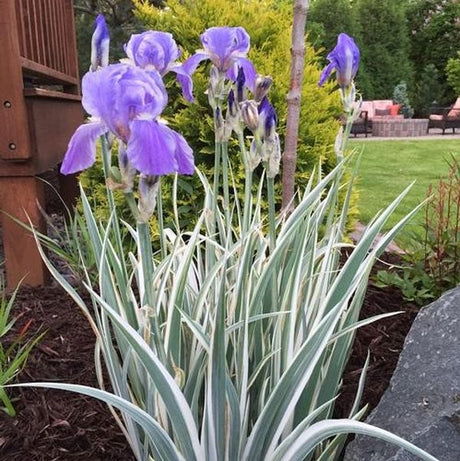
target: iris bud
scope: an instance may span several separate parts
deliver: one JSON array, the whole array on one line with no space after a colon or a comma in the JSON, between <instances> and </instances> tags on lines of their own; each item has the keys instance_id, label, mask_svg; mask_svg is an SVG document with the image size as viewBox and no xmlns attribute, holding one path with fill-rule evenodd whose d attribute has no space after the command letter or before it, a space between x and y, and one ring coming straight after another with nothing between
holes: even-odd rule
<instances>
[{"instance_id":1,"label":"iris bud","mask_svg":"<svg viewBox=\"0 0 460 461\"><path fill-rule=\"evenodd\" d=\"M96 19L95 24L95 29L92 37L91 56L91 64L90 71L96 71L100 67L106 67L109 62L109 49L110 39L108 30L104 16L101 14L99 14Z\"/></svg>"},{"instance_id":2,"label":"iris bud","mask_svg":"<svg viewBox=\"0 0 460 461\"><path fill-rule=\"evenodd\" d=\"M141 174L139 178L139 200L138 204L139 214L139 220L142 222L147 222L153 214L156 204L156 200L159 188L159 177L157 176L147 175Z\"/></svg>"},{"instance_id":3,"label":"iris bud","mask_svg":"<svg viewBox=\"0 0 460 461\"><path fill-rule=\"evenodd\" d=\"M255 88L254 97L257 102L258 102L262 101L264 97L268 94L270 88L273 82L273 79L269 76L257 76L255 83Z\"/></svg>"},{"instance_id":4,"label":"iris bud","mask_svg":"<svg viewBox=\"0 0 460 461\"><path fill-rule=\"evenodd\" d=\"M240 107L243 120L246 125L250 130L254 132L257 130L259 123L259 118L258 107L256 102L252 100L247 100L240 103Z\"/></svg>"}]
</instances>

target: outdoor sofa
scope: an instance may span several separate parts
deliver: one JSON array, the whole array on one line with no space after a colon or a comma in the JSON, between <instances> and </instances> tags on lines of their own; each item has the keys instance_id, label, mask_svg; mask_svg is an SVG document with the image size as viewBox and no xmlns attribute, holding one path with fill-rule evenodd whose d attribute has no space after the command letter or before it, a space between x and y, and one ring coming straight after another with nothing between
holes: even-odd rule
<instances>
[{"instance_id":1,"label":"outdoor sofa","mask_svg":"<svg viewBox=\"0 0 460 461\"><path fill-rule=\"evenodd\" d=\"M402 119L403 115L398 114L400 107L398 104L393 104L393 100L375 100L371 101L363 101L362 103L360 117L352 124L351 133L355 135L361 134L365 134L366 138L369 133L372 133L372 124L373 120L376 120L389 118L396 119Z\"/></svg>"}]
</instances>

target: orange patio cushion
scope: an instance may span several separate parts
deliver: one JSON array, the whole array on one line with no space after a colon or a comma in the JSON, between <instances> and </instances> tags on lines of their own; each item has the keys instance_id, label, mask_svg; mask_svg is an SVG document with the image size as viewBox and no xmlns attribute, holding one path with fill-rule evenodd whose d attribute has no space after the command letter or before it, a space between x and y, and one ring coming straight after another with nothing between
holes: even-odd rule
<instances>
[{"instance_id":1,"label":"orange patio cushion","mask_svg":"<svg viewBox=\"0 0 460 461\"><path fill-rule=\"evenodd\" d=\"M400 104L393 104L390 109L390 115L392 116L394 116L398 115L399 110L401 106Z\"/></svg>"}]
</instances>

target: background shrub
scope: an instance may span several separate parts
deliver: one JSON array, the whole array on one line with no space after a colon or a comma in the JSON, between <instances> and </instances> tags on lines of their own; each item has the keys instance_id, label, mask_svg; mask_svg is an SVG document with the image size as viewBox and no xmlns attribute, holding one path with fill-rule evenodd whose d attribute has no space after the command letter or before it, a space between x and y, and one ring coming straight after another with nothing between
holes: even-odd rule
<instances>
[{"instance_id":1,"label":"background shrub","mask_svg":"<svg viewBox=\"0 0 460 461\"><path fill-rule=\"evenodd\" d=\"M336 43L338 35L343 32L351 36L355 35L356 28L350 0L317 0L311 3L307 18L307 29L309 41L314 45L316 49L324 48L325 52L332 50Z\"/></svg>"},{"instance_id":2,"label":"background shrub","mask_svg":"<svg viewBox=\"0 0 460 461\"><path fill-rule=\"evenodd\" d=\"M397 104L401 104L401 111L405 118L410 118L414 115L414 110L411 106L407 89L407 85L405 81L401 81L398 85L395 86L393 93L393 101Z\"/></svg>"},{"instance_id":3,"label":"background shrub","mask_svg":"<svg viewBox=\"0 0 460 461\"><path fill-rule=\"evenodd\" d=\"M446 67L446 71L447 81L450 86L454 91L456 95L460 95L460 52L457 52L457 58L450 58L447 63Z\"/></svg>"},{"instance_id":4,"label":"background shrub","mask_svg":"<svg viewBox=\"0 0 460 461\"><path fill-rule=\"evenodd\" d=\"M356 35L357 43L361 50L362 59L357 79L358 85L366 99L389 99L393 93L393 88L402 80L412 83L412 68L409 58L409 49L410 45L406 17L407 3L393 0L356 0L353 4L353 11L356 19L357 31Z\"/></svg>"},{"instance_id":5,"label":"background shrub","mask_svg":"<svg viewBox=\"0 0 460 461\"><path fill-rule=\"evenodd\" d=\"M407 14L410 34L410 59L415 71L415 76L419 77L428 64L432 64L438 71L438 89L437 101L440 105L445 106L453 102L457 96L448 85L445 70L448 60L456 57L460 41L460 29L458 21L460 14L460 2L456 0L415 0L410 2Z\"/></svg>"}]
</instances>

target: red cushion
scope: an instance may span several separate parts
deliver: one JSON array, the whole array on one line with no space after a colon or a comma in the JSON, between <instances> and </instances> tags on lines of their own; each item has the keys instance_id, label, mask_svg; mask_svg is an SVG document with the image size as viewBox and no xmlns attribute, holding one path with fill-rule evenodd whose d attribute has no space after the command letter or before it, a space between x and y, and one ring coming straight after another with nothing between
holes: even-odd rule
<instances>
[{"instance_id":1,"label":"red cushion","mask_svg":"<svg viewBox=\"0 0 460 461\"><path fill-rule=\"evenodd\" d=\"M390 108L390 115L393 116L399 115L398 114L400 108L400 104L393 104Z\"/></svg>"}]
</instances>

